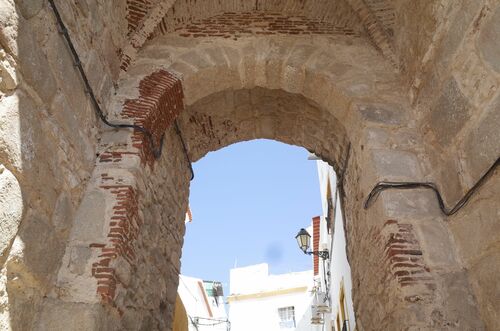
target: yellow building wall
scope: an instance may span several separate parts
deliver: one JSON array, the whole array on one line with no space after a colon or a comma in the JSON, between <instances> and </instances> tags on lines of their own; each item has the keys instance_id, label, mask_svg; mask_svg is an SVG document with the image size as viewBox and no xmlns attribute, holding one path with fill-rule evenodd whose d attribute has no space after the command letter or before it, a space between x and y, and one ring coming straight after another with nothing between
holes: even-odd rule
<instances>
[{"instance_id":1,"label":"yellow building wall","mask_svg":"<svg viewBox=\"0 0 500 331\"><path fill-rule=\"evenodd\" d=\"M173 331L188 331L188 319L186 311L181 299L178 294L177 296L174 310Z\"/></svg>"}]
</instances>

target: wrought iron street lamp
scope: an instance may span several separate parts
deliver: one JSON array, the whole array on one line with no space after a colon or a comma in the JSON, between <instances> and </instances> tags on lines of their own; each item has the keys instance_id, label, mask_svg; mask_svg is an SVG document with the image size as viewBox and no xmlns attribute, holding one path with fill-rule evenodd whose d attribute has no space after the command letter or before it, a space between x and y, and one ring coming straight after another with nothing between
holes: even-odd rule
<instances>
[{"instance_id":1,"label":"wrought iron street lamp","mask_svg":"<svg viewBox=\"0 0 500 331\"><path fill-rule=\"evenodd\" d=\"M295 237L299 246L299 247L304 253L305 254L312 255L316 255L320 257L324 260L328 259L329 258L329 254L328 250L318 251L313 251L309 250L310 244L310 239L311 237L307 231L303 228L302 228Z\"/></svg>"}]
</instances>

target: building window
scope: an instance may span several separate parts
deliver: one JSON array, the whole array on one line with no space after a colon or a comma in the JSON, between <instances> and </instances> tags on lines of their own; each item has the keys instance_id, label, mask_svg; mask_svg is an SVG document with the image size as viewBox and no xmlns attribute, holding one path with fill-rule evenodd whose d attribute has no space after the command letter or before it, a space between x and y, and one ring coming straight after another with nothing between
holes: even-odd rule
<instances>
[{"instance_id":1,"label":"building window","mask_svg":"<svg viewBox=\"0 0 500 331\"><path fill-rule=\"evenodd\" d=\"M280 308L279 307L278 312L280 320L280 329L296 328L294 306Z\"/></svg>"}]
</instances>

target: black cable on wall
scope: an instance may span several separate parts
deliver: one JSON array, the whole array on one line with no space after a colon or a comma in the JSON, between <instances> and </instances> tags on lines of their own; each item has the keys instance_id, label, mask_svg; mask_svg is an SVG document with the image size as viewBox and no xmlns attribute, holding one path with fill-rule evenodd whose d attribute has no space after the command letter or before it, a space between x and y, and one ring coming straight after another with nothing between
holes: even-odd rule
<instances>
[{"instance_id":1,"label":"black cable on wall","mask_svg":"<svg viewBox=\"0 0 500 331\"><path fill-rule=\"evenodd\" d=\"M89 82L86 74L84 70L78 54L69 35L68 31L53 0L48 0L53 11L60 31L63 35L69 47L75 67L77 68L84 84L86 93L90 96L90 99L98 119L99 117L103 123L110 127L117 128L130 128L138 131L144 134L150 145L155 159L159 159L161 155L163 147L165 133L162 134L159 145L155 146L153 134L147 129L138 125L132 124L111 123L106 117L99 104L92 88ZM187 152L186 145L176 121L175 123L175 131L179 136L182 144L183 150L190 167L192 181L194 178L194 171L189 156Z\"/></svg>"},{"instance_id":2,"label":"black cable on wall","mask_svg":"<svg viewBox=\"0 0 500 331\"><path fill-rule=\"evenodd\" d=\"M500 157L499 157L481 177L452 208L446 208L442 197L435 183L429 182L385 182L385 181L377 183L368 196L364 205L364 209L368 209L376 200L378 196L382 191L390 189L431 189L435 194L442 212L447 216L453 215L466 205L471 198L488 179L493 175L494 171L500 164Z\"/></svg>"},{"instance_id":3,"label":"black cable on wall","mask_svg":"<svg viewBox=\"0 0 500 331\"><path fill-rule=\"evenodd\" d=\"M75 49L67 29L53 0L48 0L52 8L61 33L62 33L69 47L75 65L79 72L85 86L85 90L90 97L93 106L97 116L107 125L114 128L132 128L144 134L149 141L154 155L157 159L161 156L164 134L162 135L159 146L155 147L154 139L152 133L144 127L132 124L118 124L109 122L101 108L98 102L84 70L78 54Z\"/></svg>"}]
</instances>

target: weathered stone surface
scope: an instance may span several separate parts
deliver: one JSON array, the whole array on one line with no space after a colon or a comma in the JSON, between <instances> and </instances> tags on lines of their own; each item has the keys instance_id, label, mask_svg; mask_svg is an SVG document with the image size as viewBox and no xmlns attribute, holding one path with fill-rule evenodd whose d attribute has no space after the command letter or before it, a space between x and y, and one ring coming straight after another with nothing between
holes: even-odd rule
<instances>
[{"instance_id":1,"label":"weathered stone surface","mask_svg":"<svg viewBox=\"0 0 500 331\"><path fill-rule=\"evenodd\" d=\"M19 63L19 69L22 74L23 79L35 90L43 101L50 103L55 93L57 88L54 76L50 68L47 58L42 52L40 45L36 42L32 28L28 22L23 20L20 22L17 40L17 55Z\"/></svg>"},{"instance_id":2,"label":"weathered stone surface","mask_svg":"<svg viewBox=\"0 0 500 331\"><path fill-rule=\"evenodd\" d=\"M488 202L496 199L500 193L500 185L499 187L500 178L497 172L481 189L472 199L470 203L478 208L468 208L457 214L452 217L449 227L453 234L455 242L457 242L462 259L469 265L474 265L479 258L485 253L498 250L498 246L500 242L500 225L498 221L500 214L499 208L488 208Z\"/></svg>"},{"instance_id":3,"label":"weathered stone surface","mask_svg":"<svg viewBox=\"0 0 500 331\"><path fill-rule=\"evenodd\" d=\"M13 174L2 165L0 165L0 254L3 258L6 251L17 233L19 225L21 221L23 212L23 202L21 188L17 180Z\"/></svg>"},{"instance_id":4,"label":"weathered stone surface","mask_svg":"<svg viewBox=\"0 0 500 331\"><path fill-rule=\"evenodd\" d=\"M494 330L498 326L500 304L500 282L498 282L498 261L500 258L499 249L498 245L495 250L490 253L484 255L475 265L471 266L469 273L473 287L475 290L477 300L481 309L481 316L486 326L487 330Z\"/></svg>"},{"instance_id":5,"label":"weathered stone surface","mask_svg":"<svg viewBox=\"0 0 500 331\"><path fill-rule=\"evenodd\" d=\"M20 260L39 282L43 282L47 281L51 274L58 266L61 261L62 254L64 251L63 242L57 236L53 228L47 220L39 216L32 210L28 210L18 233L18 240L23 243L25 251L22 254L22 260Z\"/></svg>"},{"instance_id":6,"label":"weathered stone surface","mask_svg":"<svg viewBox=\"0 0 500 331\"><path fill-rule=\"evenodd\" d=\"M42 0L17 0L16 3L25 19L28 19L36 15L43 7L44 1Z\"/></svg>"},{"instance_id":7,"label":"weathered stone surface","mask_svg":"<svg viewBox=\"0 0 500 331\"><path fill-rule=\"evenodd\" d=\"M373 122L390 125L396 125L404 123L406 117L404 111L400 108L393 105L373 104L367 105L360 105L359 110L364 118L369 122Z\"/></svg>"},{"instance_id":8,"label":"weathered stone surface","mask_svg":"<svg viewBox=\"0 0 500 331\"><path fill-rule=\"evenodd\" d=\"M473 330L485 330L483 322L479 318L479 312L477 308L476 299L472 293L464 293L464 289L469 287L467 276L465 272L461 270L459 271L450 273L442 276L442 278L446 292L442 294L445 303L450 303L450 308L451 308L441 320L436 320L434 326L437 328L463 329L465 325Z\"/></svg>"},{"instance_id":9,"label":"weathered stone surface","mask_svg":"<svg viewBox=\"0 0 500 331\"><path fill-rule=\"evenodd\" d=\"M405 151L391 150L375 150L373 154L374 161L374 165L376 168L380 179L389 180L416 180L422 176L420 165L416 155L413 153Z\"/></svg>"},{"instance_id":10,"label":"weathered stone surface","mask_svg":"<svg viewBox=\"0 0 500 331\"><path fill-rule=\"evenodd\" d=\"M4 50L0 48L0 90L12 90L17 87L18 81L17 74L14 67L15 65L14 60L11 55L6 54Z\"/></svg>"},{"instance_id":11,"label":"weathered stone surface","mask_svg":"<svg viewBox=\"0 0 500 331\"><path fill-rule=\"evenodd\" d=\"M436 103L432 106L429 121L429 125L433 132L438 142L444 146L449 145L453 140L469 118L470 118L472 110L468 100L461 92L457 83L452 77L445 85Z\"/></svg>"},{"instance_id":12,"label":"weathered stone surface","mask_svg":"<svg viewBox=\"0 0 500 331\"><path fill-rule=\"evenodd\" d=\"M496 71L500 73L500 56L499 58L500 50L500 8L497 7L482 28L479 36L477 45L479 49L484 60Z\"/></svg>"},{"instance_id":13,"label":"weathered stone surface","mask_svg":"<svg viewBox=\"0 0 500 331\"><path fill-rule=\"evenodd\" d=\"M402 190L397 190L389 191L391 190L381 193L381 196L382 203L387 213L388 217L396 219L405 220L405 219L412 220L412 219L427 220L431 219L436 222L440 222L436 217L440 212L434 195L431 191L423 190L406 191Z\"/></svg>"},{"instance_id":14,"label":"weathered stone surface","mask_svg":"<svg viewBox=\"0 0 500 331\"><path fill-rule=\"evenodd\" d=\"M471 131L465 139L464 150L466 157L466 161L470 170L470 178L474 183L496 160L500 154L500 95L498 95L494 101L485 109L483 114L475 127Z\"/></svg>"},{"instance_id":15,"label":"weathered stone surface","mask_svg":"<svg viewBox=\"0 0 500 331\"><path fill-rule=\"evenodd\" d=\"M97 330L104 326L103 320L100 314L100 310L98 305L93 306L83 303L65 303L63 304L59 301L46 299L43 305L41 317L37 322L37 326L36 329L41 331L64 330L73 330L77 331L92 330Z\"/></svg>"},{"instance_id":16,"label":"weathered stone surface","mask_svg":"<svg viewBox=\"0 0 500 331\"><path fill-rule=\"evenodd\" d=\"M103 110L119 122L144 121L166 135L162 159L144 162L142 141L129 130L103 129L96 140L96 119L46 1L7 1L0 5L0 113L0 162L8 166L20 181L28 213L15 238L0 277L0 327L16 329L126 329L169 330L176 294L189 184L189 168L178 137L164 117L177 117L192 162L231 143L266 137L308 148L341 170L346 165L346 223L359 329L399 330L482 329L481 320L490 328L498 325L498 294L490 291L498 273L498 223L497 193L483 190L446 224L431 191L385 191L370 210L361 209L366 194L377 180L435 180L448 201L462 196L462 183L476 177L498 152L497 101L487 110L499 82L497 53L498 7L495 1L439 2L428 0L410 2L286 0L280 1L177 1L171 3L150 1L56 1ZM399 254L390 238L402 234L423 278L402 280L391 255ZM161 90L166 82L143 80L161 67L179 78L180 91ZM122 117L123 101L149 95L137 102L127 118ZM162 94L177 99L176 110L154 96ZM209 29L221 18L223 37ZM269 22L277 23L278 17L288 24L275 32ZM407 100L407 86L412 85L414 110ZM400 56L400 72L391 65L395 55ZM119 57L129 54L138 56L124 60L119 74ZM249 24L226 25L235 18ZM141 30L142 18L147 18L146 30ZM344 158L351 147L349 163ZM130 45L134 52L123 54ZM427 128L423 134L414 127Z\"/></svg>"},{"instance_id":17,"label":"weathered stone surface","mask_svg":"<svg viewBox=\"0 0 500 331\"><path fill-rule=\"evenodd\" d=\"M15 93L3 98L4 102L0 106L1 115L0 120L0 157L3 163L15 170L17 175L32 167L34 162L42 151L47 152L47 147L43 145L44 141L50 140L50 132L44 131L43 126L48 123L40 121L40 110L29 96L20 90L16 90ZM41 167L49 168L49 164L45 164Z\"/></svg>"},{"instance_id":18,"label":"weathered stone surface","mask_svg":"<svg viewBox=\"0 0 500 331\"><path fill-rule=\"evenodd\" d=\"M71 236L85 242L91 243L92 242L100 242L106 235L104 222L107 211L106 198L103 192L100 190L95 189L87 193L81 203L75 215L74 228L73 226ZM92 222L88 220L93 220Z\"/></svg>"},{"instance_id":19,"label":"weathered stone surface","mask_svg":"<svg viewBox=\"0 0 500 331\"><path fill-rule=\"evenodd\" d=\"M14 56L17 56L17 48L18 26L19 20L14 1L10 0L2 3L0 7L0 22L2 22L0 33L0 45L4 48L6 52Z\"/></svg>"},{"instance_id":20,"label":"weathered stone surface","mask_svg":"<svg viewBox=\"0 0 500 331\"><path fill-rule=\"evenodd\" d=\"M10 165L17 169L22 169L22 164L23 164L21 152L21 143L20 117L19 113L20 103L18 93L7 97L3 97L0 106L0 156L2 163ZM21 95L22 100L25 100Z\"/></svg>"},{"instance_id":21,"label":"weathered stone surface","mask_svg":"<svg viewBox=\"0 0 500 331\"><path fill-rule=\"evenodd\" d=\"M70 196L67 192L62 192L59 196L55 205L54 211L51 220L56 232L60 236L64 236L68 235L71 228L72 222L74 215L73 207Z\"/></svg>"},{"instance_id":22,"label":"weathered stone surface","mask_svg":"<svg viewBox=\"0 0 500 331\"><path fill-rule=\"evenodd\" d=\"M424 219L419 219L415 224L416 230L419 234L420 242L422 246L429 267L435 270L440 270L440 271L452 269L458 265L457 256L455 251L449 249L453 246L452 237L449 232L447 225L444 221L444 217L436 217L439 213L435 197L432 196L435 193L427 192L427 196L431 195L433 208L431 208L433 212L431 217ZM424 207L421 211L425 211L425 206L421 206Z\"/></svg>"}]
</instances>

